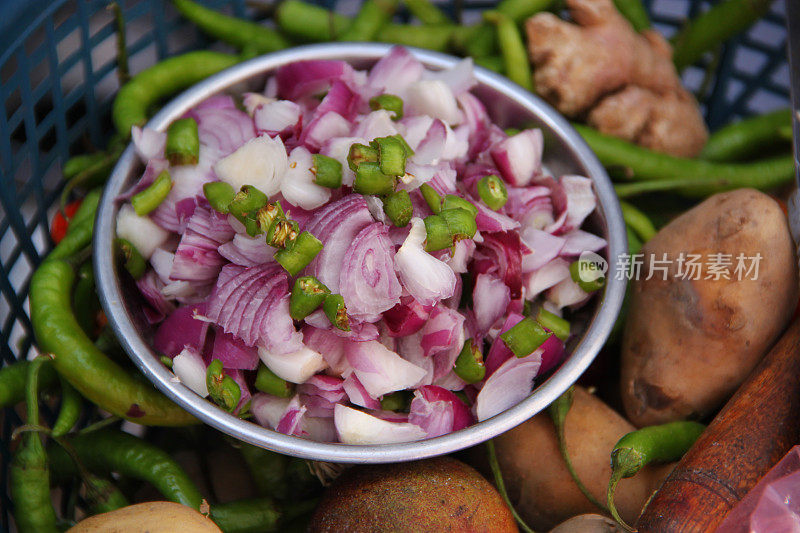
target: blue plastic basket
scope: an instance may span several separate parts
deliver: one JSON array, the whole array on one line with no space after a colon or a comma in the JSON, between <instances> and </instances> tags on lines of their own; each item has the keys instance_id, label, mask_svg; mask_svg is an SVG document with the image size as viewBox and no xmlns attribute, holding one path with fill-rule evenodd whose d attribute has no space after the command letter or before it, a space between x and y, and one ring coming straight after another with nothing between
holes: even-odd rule
<instances>
[{"instance_id":1,"label":"blue plastic basket","mask_svg":"<svg viewBox=\"0 0 800 533\"><path fill-rule=\"evenodd\" d=\"M5 108L0 114L0 307L0 364L7 364L34 352L27 297L31 273L51 246L48 229L62 184L60 168L70 155L103 146L111 131L110 106L116 90L115 37L111 13L106 8L107 0L0 0L0 100ZM698 92L708 124L714 129L735 118L788 106L789 74L786 58L783 2L776 2L772 12L745 34L734 39L721 50L714 69L703 64L687 69L683 79L689 88ZM121 0L126 23L131 70L135 73L165 57L192 49L223 46L210 42L176 13L166 0ZM657 28L669 37L684 20L708 7L709 2L681 0L644 0ZM494 5L494 1L446 0L441 5L452 15L470 23L479 18L481 10ZM0 465L9 465L10 432L21 421L12 409L0 414ZM206 0L204 4L240 16L259 19L259 10L247 6L246 0ZM0 479L0 530L9 531L11 505L7 493L7 469L1 468ZM358 9L359 0L324 0L316 2L350 15ZM408 14L399 13L400 20L408 20Z\"/></svg>"}]
</instances>

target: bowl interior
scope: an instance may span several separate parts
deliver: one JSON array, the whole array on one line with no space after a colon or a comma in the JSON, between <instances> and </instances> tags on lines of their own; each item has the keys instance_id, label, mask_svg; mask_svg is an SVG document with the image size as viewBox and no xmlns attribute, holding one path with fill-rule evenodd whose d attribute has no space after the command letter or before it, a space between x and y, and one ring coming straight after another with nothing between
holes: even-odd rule
<instances>
[{"instance_id":1,"label":"bowl interior","mask_svg":"<svg viewBox=\"0 0 800 533\"><path fill-rule=\"evenodd\" d=\"M514 407L490 419L454 433L426 440L407 443L369 446L322 443L281 434L229 414L176 381L173 374L161 363L149 344L150 333L137 318L136 299L119 280L112 250L118 206L114 199L139 177L142 169L131 147L127 148L111 175L98 211L94 241L94 264L100 298L110 323L127 353L146 376L167 396L209 425L249 443L282 453L315 460L358 463L405 461L449 453L484 441L517 425L539 412L573 384L589 365L605 341L618 314L624 293L625 282L609 275L604 289L578 318L578 327L583 330L568 347L571 353L563 364L537 385L532 394ZM472 90L484 103L494 121L502 127L539 127L544 134L545 146L543 164L553 175L578 174L592 178L599 201L598 208L587 221L587 228L609 241L605 254L610 263L627 249L627 242L620 208L609 179L603 168L580 137L558 113L543 101L502 77L477 66L475 72L480 85ZM389 51L390 46L381 44L334 43L299 47L253 59L218 74L191 88L166 105L147 126L161 131L187 110L212 95L223 92L261 91L268 76L281 65L307 59L344 59L357 68L368 68ZM460 59L423 50L410 49L427 68L440 69L454 65Z\"/></svg>"}]
</instances>

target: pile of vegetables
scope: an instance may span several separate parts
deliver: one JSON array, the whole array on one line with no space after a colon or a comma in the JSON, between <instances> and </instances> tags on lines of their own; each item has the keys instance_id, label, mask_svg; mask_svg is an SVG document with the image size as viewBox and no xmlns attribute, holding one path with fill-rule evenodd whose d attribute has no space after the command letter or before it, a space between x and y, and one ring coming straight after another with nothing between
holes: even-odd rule
<instances>
[{"instance_id":1,"label":"pile of vegetables","mask_svg":"<svg viewBox=\"0 0 800 533\"><path fill-rule=\"evenodd\" d=\"M76 156L64 165L64 207L50 231L55 245L29 284L31 316L41 357L0 368L0 407L24 403L26 423L15 430L9 482L19 532L94 531L113 525L204 531L277 531L343 529L349 525L397 530L496 529L548 529L567 519L555 532L617 527L592 512L614 517L621 528L635 523L651 495L703 430L706 422L746 378L788 323L797 305L797 269L785 216L775 199L750 188L772 191L790 182L794 171L789 148L791 112L779 111L732 124L709 135L676 75L766 13L770 1L724 0L690 22L669 45L650 29L645 10L634 0L603 1L569 0L573 25L543 11L559 7L547 0L503 0L475 26L460 26L426 0L405 0L405 6L421 24L393 24L396 0L367 0L352 20L298 0L284 0L273 13L277 29L224 15L188 0L172 0L178 11L210 36L238 48L239 55L202 50L167 59L129 78L122 9L112 3L118 32L120 90L112 110L116 133L105 150ZM538 92L577 121L578 130L613 176L622 203L632 251L654 256L701 252L764 257L758 280L680 279L673 270L667 279L635 280L617 333L583 381L543 413L462 457L495 483L496 490L471 468L451 458L389 466L352 468L319 497L341 470L337 465L306 463L221 438L154 390L131 365L107 325L95 295L89 248L101 185L132 135L147 170L126 201L118 256L148 301L142 319L175 326L153 336L184 383L227 409L292 434L302 425L300 396L317 396L328 410L345 409L393 427L409 425L415 402L428 414L441 403L450 407L448 421L402 437L421 438L482 418L442 384L418 386L414 398L388 390L380 399L326 378L312 362L306 383L293 385L278 373L275 355L254 358L239 327L205 301L219 286L252 268L253 280L280 279L284 342L299 338L294 322L343 343L366 333L369 313L380 314L381 329L398 328L362 342L397 342L464 310L453 293L437 292L430 304L419 304L432 279L396 279L414 297L377 311L347 301L374 302L316 268L328 250L325 210L336 217L363 217L375 232L357 231L369 252L395 244L394 261L418 269L421 256L445 265L466 248L489 249L471 291L488 290L487 304L498 313L491 336L453 339L446 358L453 382L489 384L491 352L499 345L507 362L533 361L530 331L552 331L546 342L563 342L571 330L549 304L524 308L511 280L497 268L508 243L492 245L480 223L527 222L515 202L518 174L535 173L515 156L516 147L536 148L536 133L489 130L507 149L469 190L451 190L433 176L427 187L407 188L384 176L404 176L422 149L395 125L427 114L439 125L438 144L464 141L445 112L464 112L469 152L480 107L455 87L470 80L463 69L442 82L459 96L455 104L411 112L415 99L392 88L368 97L364 116L383 115L394 130L343 143L335 154L321 150L327 138L355 134L335 119L296 129L302 92L249 95L242 110L223 97L203 103L161 135L143 128L152 109L173 94L243 59L299 43L331 40L377 40L457 53ZM255 141L266 149L297 134L306 137L283 153L307 185L293 188L264 166L243 179L235 153ZM227 358L205 361L202 349L185 350L184 338L206 336L214 328L213 347ZM184 169L220 165L230 180L193 179ZM515 311L528 330L519 336L500 334ZM152 245L159 232L181 235L175 251ZM148 429L146 440L132 435L127 420L146 426L190 426ZM339 178L358 180L361 190L345 196ZM309 414L301 432L331 435L330 426L311 427ZM332 88L310 111L342 97ZM330 407L346 397L370 405ZM54 508L50 487L57 486L65 496ZM199 201L183 204L189 183ZM612 59L602 84L596 70ZM524 384L542 369L537 359ZM440 242L441 250L424 250L425 243ZM174 268L190 279L170 280ZM129 501L174 501L129 506ZM126 224L149 222L125 233ZM551 182L547 198L560 196ZM262 328L246 328L251 340ZM240 474L220 488L222 477Z\"/></svg>"}]
</instances>

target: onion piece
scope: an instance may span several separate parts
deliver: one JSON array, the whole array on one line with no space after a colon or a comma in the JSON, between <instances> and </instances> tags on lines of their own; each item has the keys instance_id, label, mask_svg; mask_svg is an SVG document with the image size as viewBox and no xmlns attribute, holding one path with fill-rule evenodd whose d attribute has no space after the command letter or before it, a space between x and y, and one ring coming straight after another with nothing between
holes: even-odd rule
<instances>
[{"instance_id":1,"label":"onion piece","mask_svg":"<svg viewBox=\"0 0 800 533\"><path fill-rule=\"evenodd\" d=\"M388 393L413 387L425 376L425 370L404 360L396 353L389 350L378 341L365 341L363 342L350 342L345 345L345 355L355 374L370 396L376 398Z\"/></svg>"},{"instance_id":2,"label":"onion piece","mask_svg":"<svg viewBox=\"0 0 800 533\"><path fill-rule=\"evenodd\" d=\"M464 316L460 313L439 303L432 311L428 320L423 328L420 342L425 358L445 351L456 352L456 357L462 348L464 337Z\"/></svg>"},{"instance_id":3,"label":"onion piece","mask_svg":"<svg viewBox=\"0 0 800 533\"><path fill-rule=\"evenodd\" d=\"M330 371L337 375L340 375L350 368L345 356L345 339L336 335L334 332L329 329L318 328L307 325L303 327L303 343L309 348L320 353L330 367Z\"/></svg>"},{"instance_id":4,"label":"onion piece","mask_svg":"<svg viewBox=\"0 0 800 533\"><path fill-rule=\"evenodd\" d=\"M201 354L205 345L209 327L209 322L197 318L205 313L205 308L203 304L189 306L183 306L176 309L160 324L153 337L153 346L156 351L171 358L175 356L188 346Z\"/></svg>"},{"instance_id":5,"label":"onion piece","mask_svg":"<svg viewBox=\"0 0 800 533\"><path fill-rule=\"evenodd\" d=\"M486 374L487 378L493 374L505 361L514 356L513 353L499 336L510 329L522 320L524 316L517 312L511 311L507 315L505 320L496 335L488 353L485 358Z\"/></svg>"},{"instance_id":6,"label":"onion piece","mask_svg":"<svg viewBox=\"0 0 800 533\"><path fill-rule=\"evenodd\" d=\"M566 199L566 205L562 206L566 214L566 219L564 223L564 231L568 231L575 228L579 228L588 215L596 208L597 199L592 187L592 183L590 179L581 176L565 175L560 180L560 184L563 188Z\"/></svg>"},{"instance_id":7,"label":"onion piece","mask_svg":"<svg viewBox=\"0 0 800 533\"><path fill-rule=\"evenodd\" d=\"M224 107L198 106L186 114L197 121L200 146L200 157L199 166L210 167L220 159L234 152L256 136L255 129L252 118L235 107L231 98L226 95L221 95L228 99Z\"/></svg>"},{"instance_id":8,"label":"onion piece","mask_svg":"<svg viewBox=\"0 0 800 533\"><path fill-rule=\"evenodd\" d=\"M258 354L264 364L274 373L287 381L298 384L303 383L315 374L327 368L327 364L321 354L305 346L298 351L291 353L278 354L271 352L263 347L258 347Z\"/></svg>"},{"instance_id":9,"label":"onion piece","mask_svg":"<svg viewBox=\"0 0 800 533\"><path fill-rule=\"evenodd\" d=\"M275 429L289 406L291 400L287 398L281 398L264 393L257 393L252 396L250 409L258 423L263 426L271 429Z\"/></svg>"},{"instance_id":10,"label":"onion piece","mask_svg":"<svg viewBox=\"0 0 800 533\"><path fill-rule=\"evenodd\" d=\"M357 113L359 108L363 103L358 93L352 90L342 81L336 80L331 85L329 90L314 112L321 115L330 111L334 112L350 121Z\"/></svg>"},{"instance_id":11,"label":"onion piece","mask_svg":"<svg viewBox=\"0 0 800 533\"><path fill-rule=\"evenodd\" d=\"M523 253L522 260L522 270L525 274L539 269L562 253L567 243L565 239L531 227L524 227L520 233L521 240L527 250Z\"/></svg>"},{"instance_id":12,"label":"onion piece","mask_svg":"<svg viewBox=\"0 0 800 533\"><path fill-rule=\"evenodd\" d=\"M233 263L240 266L249 267L274 261L274 254L277 249L266 244L266 238L265 234L255 237L250 237L244 233L236 233L231 241L223 244L218 247L218 251L221 256Z\"/></svg>"},{"instance_id":13,"label":"onion piece","mask_svg":"<svg viewBox=\"0 0 800 533\"><path fill-rule=\"evenodd\" d=\"M504 315L510 301L510 290L503 281L493 274L479 274L475 279L475 283L473 291L473 307L475 315L475 323L479 333L484 334Z\"/></svg>"},{"instance_id":14,"label":"onion piece","mask_svg":"<svg viewBox=\"0 0 800 533\"><path fill-rule=\"evenodd\" d=\"M355 373L351 373L343 382L343 387L349 399L350 403L370 409L380 409L381 405L378 400L370 396L368 392L360 381Z\"/></svg>"},{"instance_id":15,"label":"onion piece","mask_svg":"<svg viewBox=\"0 0 800 533\"><path fill-rule=\"evenodd\" d=\"M427 80L437 80L446 83L455 96L459 96L467 92L478 83L477 79L474 74L474 65L471 56L460 60L455 66L439 71L431 71L427 70L423 72L422 79Z\"/></svg>"},{"instance_id":16,"label":"onion piece","mask_svg":"<svg viewBox=\"0 0 800 533\"><path fill-rule=\"evenodd\" d=\"M390 422L337 403L334 412L334 421L339 438L342 443L349 444L366 445L399 443L420 440L426 436L426 431L415 424L399 422Z\"/></svg>"},{"instance_id":17,"label":"onion piece","mask_svg":"<svg viewBox=\"0 0 800 533\"><path fill-rule=\"evenodd\" d=\"M232 186L236 191L245 185L252 185L268 196L276 194L280 189L282 179L288 168L288 159L285 146L279 137L271 138L267 135L262 135L251 140L231 154L217 162L214 169L218 177Z\"/></svg>"},{"instance_id":18,"label":"onion piece","mask_svg":"<svg viewBox=\"0 0 800 533\"><path fill-rule=\"evenodd\" d=\"M606 246L606 240L595 235L579 229L577 229L563 235L564 245L559 254L563 256L577 256L586 251L597 252Z\"/></svg>"},{"instance_id":19,"label":"onion piece","mask_svg":"<svg viewBox=\"0 0 800 533\"><path fill-rule=\"evenodd\" d=\"M383 313L384 321L387 328L388 335L392 337L404 337L415 333L421 329L425 324L433 308L433 305L424 305L410 296L401 297L400 302L390 309Z\"/></svg>"},{"instance_id":20,"label":"onion piece","mask_svg":"<svg viewBox=\"0 0 800 533\"><path fill-rule=\"evenodd\" d=\"M334 111L330 111L316 116L303 130L300 138L300 142L314 151L316 151L326 143L331 138L347 136L350 133L351 127L350 123L343 117Z\"/></svg>"},{"instance_id":21,"label":"onion piece","mask_svg":"<svg viewBox=\"0 0 800 533\"><path fill-rule=\"evenodd\" d=\"M483 235L484 241L478 248L476 253L489 258L498 269L499 276L510 289L510 296L512 300L520 299L522 286L522 255L520 238L518 232L503 232L487 233Z\"/></svg>"},{"instance_id":22,"label":"onion piece","mask_svg":"<svg viewBox=\"0 0 800 533\"><path fill-rule=\"evenodd\" d=\"M490 151L491 156L502 176L509 184L519 187L525 186L532 180L534 176L541 172L541 161L544 143L541 129L527 129L494 145Z\"/></svg>"},{"instance_id":23,"label":"onion piece","mask_svg":"<svg viewBox=\"0 0 800 533\"><path fill-rule=\"evenodd\" d=\"M358 124L353 132L353 136L363 138L368 140L372 140L378 137L392 136L398 133L395 123L392 119L392 114L385 110L381 109L372 112L364 116L359 120Z\"/></svg>"},{"instance_id":24,"label":"onion piece","mask_svg":"<svg viewBox=\"0 0 800 533\"><path fill-rule=\"evenodd\" d=\"M541 365L541 350L537 350L528 356L520 358L512 357L506 361L487 379L477 397L474 408L477 419L480 423L514 406L527 397L532 391L534 379L538 373Z\"/></svg>"},{"instance_id":25,"label":"onion piece","mask_svg":"<svg viewBox=\"0 0 800 533\"><path fill-rule=\"evenodd\" d=\"M479 211L476 217L476 225L478 230L482 232L497 232L514 230L520 227L520 223L512 218L490 209L481 203L473 202Z\"/></svg>"},{"instance_id":26,"label":"onion piece","mask_svg":"<svg viewBox=\"0 0 800 533\"><path fill-rule=\"evenodd\" d=\"M137 215L131 205L125 204L120 209L117 216L116 227L116 231L117 237L128 240L139 252L145 259L149 259L155 250L165 243L169 237L169 233L154 223L150 218Z\"/></svg>"},{"instance_id":27,"label":"onion piece","mask_svg":"<svg viewBox=\"0 0 800 533\"><path fill-rule=\"evenodd\" d=\"M463 115L459 109L453 92L445 82L440 80L421 80L408 85L405 96L405 103L409 114L426 115L440 119L450 125L459 124L463 119Z\"/></svg>"},{"instance_id":28,"label":"onion piece","mask_svg":"<svg viewBox=\"0 0 800 533\"><path fill-rule=\"evenodd\" d=\"M163 281L157 275L154 270L148 270L140 279L136 280L136 286L145 300L146 304L142 309L149 324L155 324L159 323L169 314L175 309L174 305L166 299L162 292L164 285Z\"/></svg>"},{"instance_id":29,"label":"onion piece","mask_svg":"<svg viewBox=\"0 0 800 533\"><path fill-rule=\"evenodd\" d=\"M302 127L302 110L300 106L294 102L286 100L279 100L275 101L270 101L258 104L251 113L253 117L254 124L258 135L266 134L272 137L280 134L299 135Z\"/></svg>"},{"instance_id":30,"label":"onion piece","mask_svg":"<svg viewBox=\"0 0 800 533\"><path fill-rule=\"evenodd\" d=\"M288 404L285 411L275 427L275 431L288 435L298 435L302 434L300 427L306 411L306 407L300 404L299 398L296 394Z\"/></svg>"},{"instance_id":31,"label":"onion piece","mask_svg":"<svg viewBox=\"0 0 800 533\"><path fill-rule=\"evenodd\" d=\"M452 269L446 264L424 251L423 246L427 234L422 219L416 217L411 220L411 229L407 238L395 255L395 267L403 284L410 294L423 305L434 305L437 301L451 297L455 290L456 276Z\"/></svg>"},{"instance_id":32,"label":"onion piece","mask_svg":"<svg viewBox=\"0 0 800 533\"><path fill-rule=\"evenodd\" d=\"M529 275L526 282L526 298L531 299L562 281L570 277L569 267L569 263L563 259L559 258L555 258Z\"/></svg>"},{"instance_id":33,"label":"onion piece","mask_svg":"<svg viewBox=\"0 0 800 533\"><path fill-rule=\"evenodd\" d=\"M351 187L353 183L355 176L354 172L350 169L347 159L350 148L353 144L368 144L369 140L359 137L336 137L328 140L320 149L319 153L334 158L342 164L342 184L346 186Z\"/></svg>"},{"instance_id":34,"label":"onion piece","mask_svg":"<svg viewBox=\"0 0 800 533\"><path fill-rule=\"evenodd\" d=\"M390 52L379 60L372 68L369 74L368 81L369 85L378 90L387 90L402 97L409 85L421 79L424 69L423 65L405 48L400 46L394 46Z\"/></svg>"},{"instance_id":35,"label":"onion piece","mask_svg":"<svg viewBox=\"0 0 800 533\"><path fill-rule=\"evenodd\" d=\"M312 155L305 147L300 146L293 149L288 160L288 168L282 180L281 193L288 202L305 210L311 210L323 205L331 198L331 189L315 184L315 175L312 171L313 164Z\"/></svg>"},{"instance_id":36,"label":"onion piece","mask_svg":"<svg viewBox=\"0 0 800 533\"><path fill-rule=\"evenodd\" d=\"M409 422L418 426L425 430L428 438L444 435L462 429L471 425L473 418L467 406L452 392L441 387L429 385L421 387L416 390L410 405Z\"/></svg>"},{"instance_id":37,"label":"onion piece","mask_svg":"<svg viewBox=\"0 0 800 533\"><path fill-rule=\"evenodd\" d=\"M306 61L298 61L281 66L276 72L275 77L277 84L278 94L283 98L294 101L310 96L320 94L327 90L333 82L338 81L353 80L353 69L347 62L338 60L308 60Z\"/></svg>"},{"instance_id":38,"label":"onion piece","mask_svg":"<svg viewBox=\"0 0 800 533\"><path fill-rule=\"evenodd\" d=\"M546 298L560 309L569 306L574 306L584 303L591 295L582 290L578 284L573 281L571 277L568 276L547 291Z\"/></svg>"},{"instance_id":39,"label":"onion piece","mask_svg":"<svg viewBox=\"0 0 800 533\"><path fill-rule=\"evenodd\" d=\"M173 359L173 363L172 370L181 382L194 392L204 398L208 396L208 392L206 378L206 366L200 354L194 349L190 347L186 347L178 354Z\"/></svg>"},{"instance_id":40,"label":"onion piece","mask_svg":"<svg viewBox=\"0 0 800 533\"><path fill-rule=\"evenodd\" d=\"M133 125L131 133L132 139L136 153L143 164L148 165L151 159L164 159L167 134L147 127L141 128Z\"/></svg>"},{"instance_id":41,"label":"onion piece","mask_svg":"<svg viewBox=\"0 0 800 533\"><path fill-rule=\"evenodd\" d=\"M208 207L198 206L188 221L186 229L176 250L169 279L207 283L214 282L226 260L218 253L218 246L234 237L234 231L227 222L227 218Z\"/></svg>"},{"instance_id":42,"label":"onion piece","mask_svg":"<svg viewBox=\"0 0 800 533\"><path fill-rule=\"evenodd\" d=\"M218 331L214 337L213 349L212 350L213 358L221 360L224 368L229 369L254 370L258 367L259 357L258 352L255 348L248 346L239 338L224 332Z\"/></svg>"},{"instance_id":43,"label":"onion piece","mask_svg":"<svg viewBox=\"0 0 800 533\"><path fill-rule=\"evenodd\" d=\"M377 222L367 226L358 233L354 240L350 243L343 259L339 281L339 291L345 299L349 315L358 320L373 322L378 319L381 313L390 309L399 302L402 289L394 270L394 248L388 236L387 228L384 224Z\"/></svg>"}]
</instances>

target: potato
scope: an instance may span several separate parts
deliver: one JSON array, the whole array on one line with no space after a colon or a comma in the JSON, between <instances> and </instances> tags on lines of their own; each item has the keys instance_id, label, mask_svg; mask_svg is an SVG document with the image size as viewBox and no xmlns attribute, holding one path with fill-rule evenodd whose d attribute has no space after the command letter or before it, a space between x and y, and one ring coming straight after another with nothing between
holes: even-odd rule
<instances>
[{"instance_id":1,"label":"potato","mask_svg":"<svg viewBox=\"0 0 800 533\"><path fill-rule=\"evenodd\" d=\"M183 533L221 533L220 529L209 519L190 507L171 502L158 501L132 505L113 511L86 518L68 530L68 533L171 533L179 531Z\"/></svg>"},{"instance_id":2,"label":"potato","mask_svg":"<svg viewBox=\"0 0 800 533\"><path fill-rule=\"evenodd\" d=\"M776 202L767 195L751 189L741 189L713 196L668 224L644 246L645 262L640 279L632 282L630 310L625 328L622 354L621 393L628 418L638 427L689 418L702 418L716 409L735 391L772 345L791 317L798 300L797 268L793 244L785 216ZM679 276L677 260L681 254L701 254L703 269L699 280L693 275ZM731 264L727 266L731 279L716 279L708 270L709 254L729 254ZM757 279L751 279L754 274L738 276L735 271L739 254L749 257L761 255ZM650 280L644 279L650 257L661 259L664 253L670 262L666 281L658 271Z\"/></svg>"},{"instance_id":3,"label":"potato","mask_svg":"<svg viewBox=\"0 0 800 533\"><path fill-rule=\"evenodd\" d=\"M519 426L494 439L497 455L511 501L528 524L536 530L546 530L567 519L580 514L601 512L580 491L570 476L559 450L554 427L548 414L543 412ZM576 387L573 404L566 418L565 431L568 452L573 465L584 484L599 501L605 502L607 487L610 476L610 452L620 438L635 428L606 404L580 387ZM633 523L650 495L671 469L671 465L645 468L633 478L622 480L617 488L615 501L624 519Z\"/></svg>"}]
</instances>

